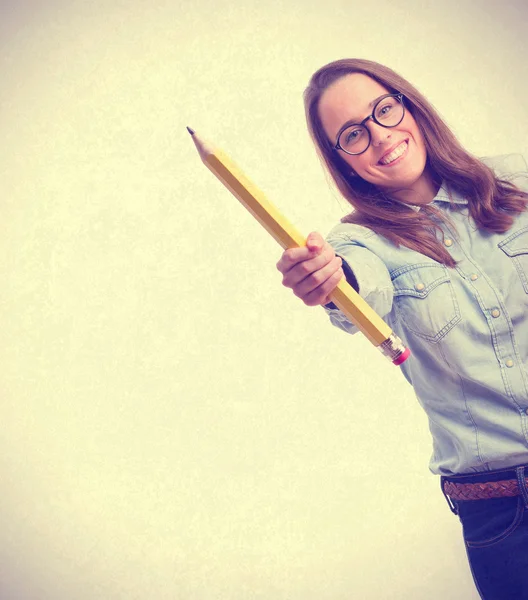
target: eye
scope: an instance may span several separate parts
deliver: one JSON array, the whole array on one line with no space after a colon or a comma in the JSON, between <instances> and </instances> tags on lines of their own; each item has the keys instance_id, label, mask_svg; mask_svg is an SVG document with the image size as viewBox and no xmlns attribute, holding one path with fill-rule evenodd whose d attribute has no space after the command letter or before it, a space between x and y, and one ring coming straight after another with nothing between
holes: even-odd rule
<instances>
[{"instance_id":1,"label":"eye","mask_svg":"<svg viewBox=\"0 0 528 600\"><path fill-rule=\"evenodd\" d=\"M345 137L345 143L348 144L357 141L362 134L363 133L362 129L357 129L349 131Z\"/></svg>"},{"instance_id":2,"label":"eye","mask_svg":"<svg viewBox=\"0 0 528 600\"><path fill-rule=\"evenodd\" d=\"M384 119L388 117L391 112L393 112L397 105L397 101L393 98L388 98L381 101L380 105L376 109L376 117L379 119Z\"/></svg>"}]
</instances>

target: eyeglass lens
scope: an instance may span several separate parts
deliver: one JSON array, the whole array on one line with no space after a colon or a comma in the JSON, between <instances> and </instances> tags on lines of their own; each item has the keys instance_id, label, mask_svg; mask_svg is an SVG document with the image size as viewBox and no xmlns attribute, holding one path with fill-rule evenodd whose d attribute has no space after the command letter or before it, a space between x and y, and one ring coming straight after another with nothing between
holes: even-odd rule
<instances>
[{"instance_id":1,"label":"eyeglass lens","mask_svg":"<svg viewBox=\"0 0 528 600\"><path fill-rule=\"evenodd\" d=\"M358 154L366 150L369 144L370 137L367 128L363 125L351 125L340 134L339 141L341 148L347 152L354 154ZM404 108L402 103L395 97L388 97L381 100L375 107L373 115L378 123L386 127L391 127L397 125L402 120Z\"/></svg>"}]
</instances>

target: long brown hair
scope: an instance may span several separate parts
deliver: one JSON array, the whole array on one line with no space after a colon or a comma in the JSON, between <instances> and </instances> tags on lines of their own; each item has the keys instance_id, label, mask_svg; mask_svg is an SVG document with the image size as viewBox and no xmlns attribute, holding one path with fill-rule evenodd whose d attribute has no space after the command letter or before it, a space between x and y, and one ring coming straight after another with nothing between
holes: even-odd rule
<instances>
[{"instance_id":1,"label":"long brown hair","mask_svg":"<svg viewBox=\"0 0 528 600\"><path fill-rule=\"evenodd\" d=\"M365 74L384 86L391 93L403 93L405 105L414 118L423 135L427 153L427 162L437 182L444 181L468 200L469 213L479 228L498 233L505 233L514 222L514 217L528 207L528 194L507 180L497 177L492 169L464 149L434 108L416 88L391 69L378 63L362 59L342 59L327 64L314 73L304 93L304 100L308 129L321 159L339 190L355 210L341 220L366 226L388 239L397 246L403 245L450 267L456 266L456 262L435 235L435 230L441 230L437 221L452 222L433 205L422 205L420 212L413 210L362 178L350 176L350 166L334 151L323 129L318 108L321 95L334 82L344 76L353 73Z\"/></svg>"}]
</instances>

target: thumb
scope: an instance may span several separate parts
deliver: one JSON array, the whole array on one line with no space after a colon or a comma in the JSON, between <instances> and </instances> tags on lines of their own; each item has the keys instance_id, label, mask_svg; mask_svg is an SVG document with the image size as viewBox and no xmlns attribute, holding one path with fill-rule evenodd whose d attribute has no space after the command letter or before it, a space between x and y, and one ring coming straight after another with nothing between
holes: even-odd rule
<instances>
[{"instance_id":1,"label":"thumb","mask_svg":"<svg viewBox=\"0 0 528 600\"><path fill-rule=\"evenodd\" d=\"M317 251L321 249L324 245L324 241L321 235L317 232L313 232L309 234L306 242L306 246L311 250Z\"/></svg>"}]
</instances>

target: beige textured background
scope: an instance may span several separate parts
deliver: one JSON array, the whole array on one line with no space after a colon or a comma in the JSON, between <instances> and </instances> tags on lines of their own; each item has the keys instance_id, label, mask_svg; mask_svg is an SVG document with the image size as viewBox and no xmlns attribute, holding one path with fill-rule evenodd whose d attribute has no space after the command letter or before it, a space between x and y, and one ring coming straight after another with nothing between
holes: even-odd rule
<instances>
[{"instance_id":1,"label":"beige textured background","mask_svg":"<svg viewBox=\"0 0 528 600\"><path fill-rule=\"evenodd\" d=\"M362 2L335 0L84 1L41 2L0 0L0 277L0 481L0 596L2 600L414 600L476 600L457 517L451 514L427 465L432 448L426 418L402 375L359 335L353 338L332 327L321 308L307 308L284 287L275 266L282 250L200 163L185 126L189 125L225 149L301 231L328 231L347 208L327 183L305 131L301 94L312 72L326 62L347 56L375 59L401 72L430 98L469 150L481 156L527 151L526 9L524 1Z\"/></svg>"}]
</instances>

